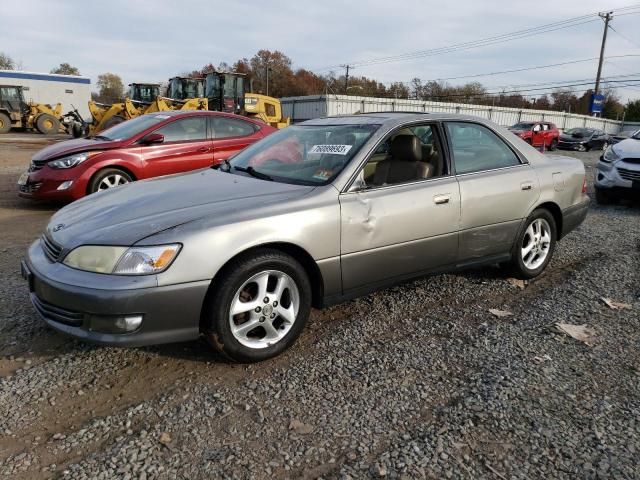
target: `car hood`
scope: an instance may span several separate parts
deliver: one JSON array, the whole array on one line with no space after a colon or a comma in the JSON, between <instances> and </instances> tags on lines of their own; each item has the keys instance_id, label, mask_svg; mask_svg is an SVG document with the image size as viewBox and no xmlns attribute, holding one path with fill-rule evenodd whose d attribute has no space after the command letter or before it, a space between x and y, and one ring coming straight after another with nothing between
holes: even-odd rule
<instances>
[{"instance_id":1,"label":"car hood","mask_svg":"<svg viewBox=\"0 0 640 480\"><path fill-rule=\"evenodd\" d=\"M629 138L621 141L617 143L611 147L614 151L618 155L623 158L640 158L640 141Z\"/></svg>"},{"instance_id":2,"label":"car hood","mask_svg":"<svg viewBox=\"0 0 640 480\"><path fill-rule=\"evenodd\" d=\"M123 141L109 141L97 140L86 138L80 138L56 143L48 146L37 152L33 155L32 159L36 161L49 160L75 153L97 150L104 150L117 148L122 145Z\"/></svg>"},{"instance_id":3,"label":"car hood","mask_svg":"<svg viewBox=\"0 0 640 480\"><path fill-rule=\"evenodd\" d=\"M265 206L277 202L282 202L309 192L315 187L286 184L262 180L208 169L133 183L90 195L65 207L53 216L47 228L48 236L67 250L83 244L123 245L128 246L161 231L206 217L214 216L218 217Z\"/></svg>"}]
</instances>

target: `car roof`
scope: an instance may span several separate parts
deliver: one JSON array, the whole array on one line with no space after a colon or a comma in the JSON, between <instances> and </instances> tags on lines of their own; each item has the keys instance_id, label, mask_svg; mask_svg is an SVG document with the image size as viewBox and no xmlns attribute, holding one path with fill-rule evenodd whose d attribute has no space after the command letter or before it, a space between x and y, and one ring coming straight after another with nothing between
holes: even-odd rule
<instances>
[{"instance_id":1,"label":"car roof","mask_svg":"<svg viewBox=\"0 0 640 480\"><path fill-rule=\"evenodd\" d=\"M443 113L399 112L376 112L360 114L337 116L316 118L299 123L298 125L354 125L371 124L392 126L414 121L440 121L444 120L465 121L471 121L486 124L493 124L492 122L484 118L468 115L449 113Z\"/></svg>"}]
</instances>

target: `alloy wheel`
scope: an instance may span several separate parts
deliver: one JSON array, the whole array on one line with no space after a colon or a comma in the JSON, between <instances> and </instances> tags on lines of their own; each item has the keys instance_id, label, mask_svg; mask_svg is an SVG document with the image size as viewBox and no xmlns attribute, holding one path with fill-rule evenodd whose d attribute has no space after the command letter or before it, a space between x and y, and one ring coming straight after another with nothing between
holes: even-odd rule
<instances>
[{"instance_id":1,"label":"alloy wheel","mask_svg":"<svg viewBox=\"0 0 640 480\"><path fill-rule=\"evenodd\" d=\"M229 323L232 334L237 341L248 348L259 349L266 348L277 343L284 338L291 329L297 317L300 306L300 293L294 280L284 272L276 270L266 270L258 273L249 278L237 291L232 300L229 312Z\"/></svg>"},{"instance_id":2,"label":"alloy wheel","mask_svg":"<svg viewBox=\"0 0 640 480\"><path fill-rule=\"evenodd\" d=\"M540 267L548 256L551 245L551 229L549 223L543 218L537 218L531 222L525 232L521 248L521 257L525 267L530 270L534 270Z\"/></svg>"},{"instance_id":3,"label":"alloy wheel","mask_svg":"<svg viewBox=\"0 0 640 480\"><path fill-rule=\"evenodd\" d=\"M101 180L98 186L98 191L100 191L116 187L117 186L129 183L129 180L122 175L117 173L112 174L108 175Z\"/></svg>"}]
</instances>

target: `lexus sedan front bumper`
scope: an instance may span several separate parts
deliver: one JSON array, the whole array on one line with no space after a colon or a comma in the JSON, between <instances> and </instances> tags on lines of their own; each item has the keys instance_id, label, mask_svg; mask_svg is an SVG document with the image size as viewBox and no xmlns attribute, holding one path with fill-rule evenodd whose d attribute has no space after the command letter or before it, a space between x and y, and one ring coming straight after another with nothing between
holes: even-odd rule
<instances>
[{"instance_id":1,"label":"lexus sedan front bumper","mask_svg":"<svg viewBox=\"0 0 640 480\"><path fill-rule=\"evenodd\" d=\"M29 249L27 256L21 263L22 276L28 281L31 300L37 312L47 324L56 330L88 342L119 346L137 346L193 340L199 337L200 316L204 299L210 282L203 281L158 287L155 276L140 277L108 275L80 271L50 260L42 249L41 240L36 240ZM131 331L126 331L127 325L135 329Z\"/></svg>"}]
</instances>

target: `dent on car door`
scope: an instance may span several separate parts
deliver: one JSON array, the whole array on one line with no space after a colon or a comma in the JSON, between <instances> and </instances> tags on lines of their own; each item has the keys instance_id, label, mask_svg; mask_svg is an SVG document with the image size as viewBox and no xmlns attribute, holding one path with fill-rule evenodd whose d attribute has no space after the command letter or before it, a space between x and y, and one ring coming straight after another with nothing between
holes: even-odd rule
<instances>
[{"instance_id":1,"label":"dent on car door","mask_svg":"<svg viewBox=\"0 0 640 480\"><path fill-rule=\"evenodd\" d=\"M215 116L211 118L211 127L213 140L214 158L214 164L219 163L231 157L236 153L242 150L257 140L259 136L253 123L244 120L226 117L227 116Z\"/></svg>"},{"instance_id":2,"label":"dent on car door","mask_svg":"<svg viewBox=\"0 0 640 480\"><path fill-rule=\"evenodd\" d=\"M213 162L213 156L211 140L207 137L206 116L190 116L185 118L178 119L165 125L153 132L164 135L164 140L162 144L147 145L141 147L141 153L150 177L177 173L211 166Z\"/></svg>"},{"instance_id":3,"label":"dent on car door","mask_svg":"<svg viewBox=\"0 0 640 480\"><path fill-rule=\"evenodd\" d=\"M526 216L539 196L539 185L538 178L533 168L527 163L522 163L518 156L508 144L495 133L485 126L470 122L448 122L446 128L453 155L453 161L460 188L461 202L461 216L459 254L461 262L508 253L512 246L522 219Z\"/></svg>"},{"instance_id":4,"label":"dent on car door","mask_svg":"<svg viewBox=\"0 0 640 480\"><path fill-rule=\"evenodd\" d=\"M459 189L455 177L449 174L440 141L432 139L430 144L424 144L410 130L393 135L388 153L374 152L360 171L356 181L347 192L340 195L341 215L341 259L343 286L345 292L422 272L455 262L457 257L457 239L460 210ZM408 147L406 142L413 143L417 148ZM413 136L414 140L396 138ZM423 166L433 162L433 168ZM405 147L397 147L404 142Z\"/></svg>"}]
</instances>

